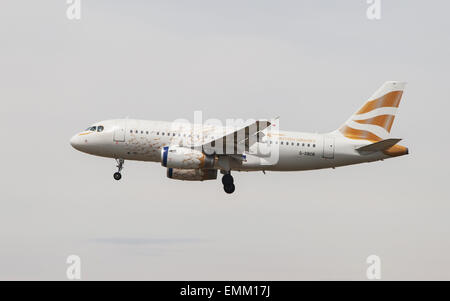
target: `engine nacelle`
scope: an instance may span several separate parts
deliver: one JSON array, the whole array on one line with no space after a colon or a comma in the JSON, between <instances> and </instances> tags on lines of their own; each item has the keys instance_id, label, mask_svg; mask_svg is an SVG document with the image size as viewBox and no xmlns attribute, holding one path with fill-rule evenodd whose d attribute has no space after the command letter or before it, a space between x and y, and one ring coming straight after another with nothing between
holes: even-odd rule
<instances>
[{"instance_id":1,"label":"engine nacelle","mask_svg":"<svg viewBox=\"0 0 450 301\"><path fill-rule=\"evenodd\" d=\"M185 169L171 168L167 168L167 177L173 179L189 181L196 181L213 180L217 179L217 170L215 169Z\"/></svg>"},{"instance_id":2,"label":"engine nacelle","mask_svg":"<svg viewBox=\"0 0 450 301\"><path fill-rule=\"evenodd\" d=\"M162 166L170 168L183 169L206 169L214 167L214 157L205 155L204 153L198 150L190 148L185 147L173 146L167 146L162 148L161 155L161 162Z\"/></svg>"}]
</instances>

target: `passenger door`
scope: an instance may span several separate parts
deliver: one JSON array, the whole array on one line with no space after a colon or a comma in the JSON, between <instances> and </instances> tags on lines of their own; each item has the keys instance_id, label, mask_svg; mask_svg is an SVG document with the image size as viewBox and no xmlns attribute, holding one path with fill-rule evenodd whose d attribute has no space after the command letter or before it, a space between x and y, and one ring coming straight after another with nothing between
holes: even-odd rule
<instances>
[{"instance_id":1,"label":"passenger door","mask_svg":"<svg viewBox=\"0 0 450 301\"><path fill-rule=\"evenodd\" d=\"M121 128L117 128L119 129L115 129L113 138L114 140L114 142L124 142L125 140L125 129Z\"/></svg>"},{"instance_id":2,"label":"passenger door","mask_svg":"<svg viewBox=\"0 0 450 301\"><path fill-rule=\"evenodd\" d=\"M330 137L324 136L323 145L323 158L332 159L334 158L335 143L335 139L334 137Z\"/></svg>"}]
</instances>

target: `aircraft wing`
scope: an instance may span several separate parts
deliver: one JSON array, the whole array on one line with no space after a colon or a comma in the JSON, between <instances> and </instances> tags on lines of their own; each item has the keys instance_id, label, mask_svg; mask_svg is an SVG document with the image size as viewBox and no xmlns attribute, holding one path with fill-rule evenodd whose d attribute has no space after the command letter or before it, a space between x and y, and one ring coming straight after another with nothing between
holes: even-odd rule
<instances>
[{"instance_id":1,"label":"aircraft wing","mask_svg":"<svg viewBox=\"0 0 450 301\"><path fill-rule=\"evenodd\" d=\"M229 133L225 133L224 135L213 140L208 141L202 145L204 151L208 153L227 154L236 154L243 153L243 151L248 151L248 148L253 144L259 141L264 135L261 131L265 129L272 124L273 121L263 120L257 120L249 122L240 128L236 129Z\"/></svg>"}]
</instances>

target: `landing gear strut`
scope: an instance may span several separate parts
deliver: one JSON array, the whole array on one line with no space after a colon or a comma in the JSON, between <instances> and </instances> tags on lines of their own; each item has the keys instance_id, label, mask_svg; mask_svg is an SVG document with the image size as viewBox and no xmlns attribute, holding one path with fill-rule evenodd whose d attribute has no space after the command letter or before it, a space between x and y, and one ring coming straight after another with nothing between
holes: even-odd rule
<instances>
[{"instance_id":1,"label":"landing gear strut","mask_svg":"<svg viewBox=\"0 0 450 301\"><path fill-rule=\"evenodd\" d=\"M224 186L224 191L229 194L233 193L235 190L234 180L231 174L229 172L225 174L224 175L222 178L222 182Z\"/></svg>"},{"instance_id":2,"label":"landing gear strut","mask_svg":"<svg viewBox=\"0 0 450 301\"><path fill-rule=\"evenodd\" d=\"M118 172L114 173L113 176L115 180L120 180L122 176L121 175L121 171L123 168L124 160L122 159L116 159L117 164Z\"/></svg>"}]
</instances>

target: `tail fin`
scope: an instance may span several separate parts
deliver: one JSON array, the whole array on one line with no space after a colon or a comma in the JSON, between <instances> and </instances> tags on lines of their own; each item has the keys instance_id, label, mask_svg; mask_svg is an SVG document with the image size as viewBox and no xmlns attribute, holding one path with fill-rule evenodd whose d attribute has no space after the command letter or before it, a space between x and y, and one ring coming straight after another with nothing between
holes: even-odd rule
<instances>
[{"instance_id":1,"label":"tail fin","mask_svg":"<svg viewBox=\"0 0 450 301\"><path fill-rule=\"evenodd\" d=\"M388 81L383 84L356 113L353 114L337 131L346 137L352 139L359 139L375 141L379 141L388 138L394 121L395 115L401 99L406 82Z\"/></svg>"}]
</instances>

